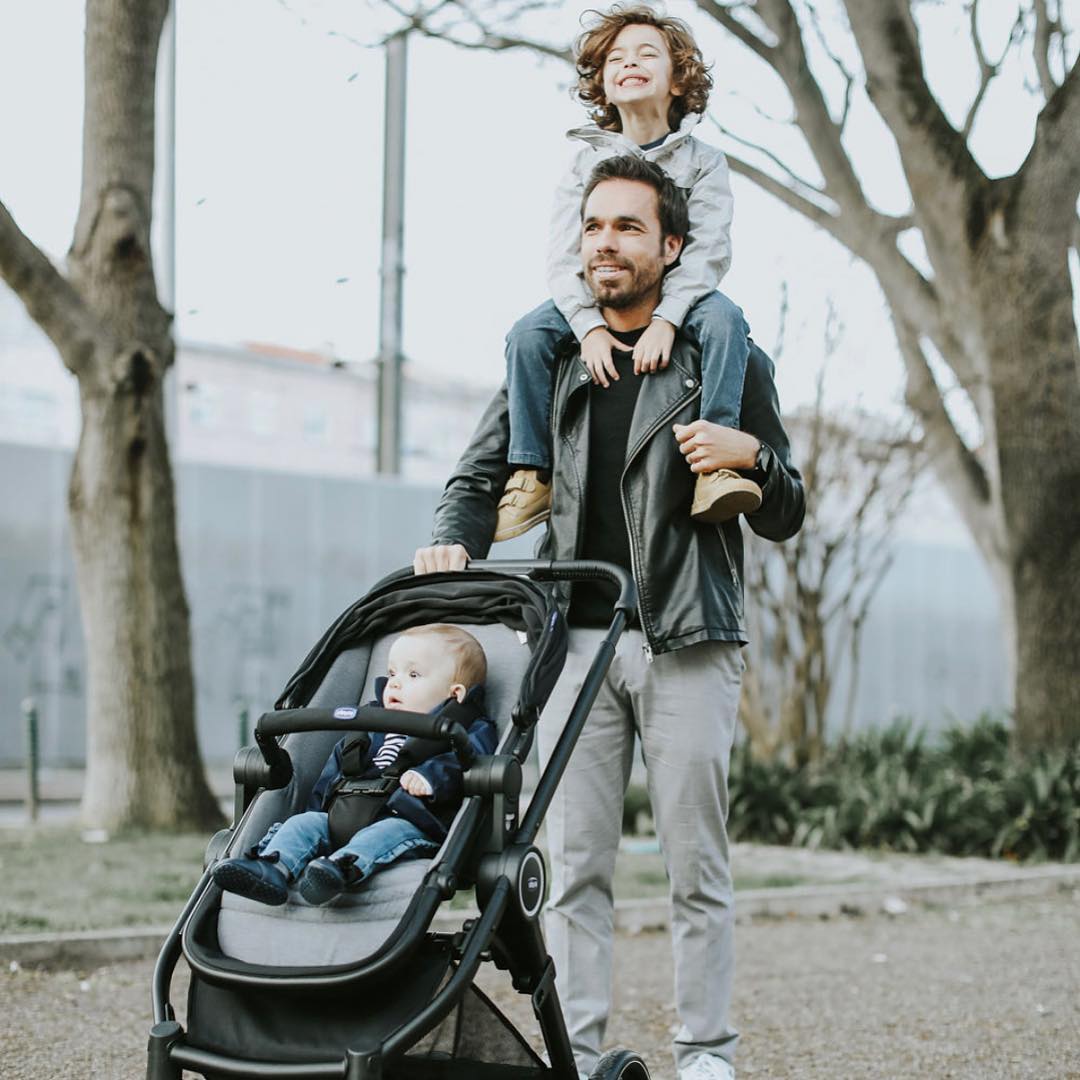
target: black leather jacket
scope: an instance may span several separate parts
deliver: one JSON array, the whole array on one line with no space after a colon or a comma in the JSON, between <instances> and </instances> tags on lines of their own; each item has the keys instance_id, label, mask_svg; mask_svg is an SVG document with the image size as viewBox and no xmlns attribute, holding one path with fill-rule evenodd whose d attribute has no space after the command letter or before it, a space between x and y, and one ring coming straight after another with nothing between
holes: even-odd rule
<instances>
[{"instance_id":1,"label":"black leather jacket","mask_svg":"<svg viewBox=\"0 0 1080 1080\"><path fill-rule=\"evenodd\" d=\"M678 449L671 425L696 420L701 392L700 354L679 336L668 368L643 378L632 422L621 487L624 515L629 535L641 624L650 652L663 653L705 640L746 643L741 577L743 552L742 536L737 520L719 527L695 523L689 516L695 478ZM473 559L486 557L494 531L497 505L510 472L507 460L509 429L505 384L489 405L449 481L434 515L434 544L462 544ZM552 514L537 554L542 559L573 559L580 549L589 446L588 393L590 378L575 347L556 356L552 419L554 445ZM745 520L756 534L781 542L798 532L804 516L804 491L800 475L791 462L789 441L780 417L772 360L751 341L739 426L762 441L761 472L752 475L762 486L763 505ZM560 599L565 610L569 586L562 586Z\"/></svg>"}]
</instances>

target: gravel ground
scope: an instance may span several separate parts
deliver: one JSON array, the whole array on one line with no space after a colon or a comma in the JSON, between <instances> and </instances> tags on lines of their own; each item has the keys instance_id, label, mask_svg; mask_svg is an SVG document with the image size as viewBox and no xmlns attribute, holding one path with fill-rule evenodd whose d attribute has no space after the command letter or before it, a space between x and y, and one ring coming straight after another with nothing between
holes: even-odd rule
<instances>
[{"instance_id":1,"label":"gravel ground","mask_svg":"<svg viewBox=\"0 0 1080 1080\"><path fill-rule=\"evenodd\" d=\"M903 915L761 921L740 925L735 1021L744 1033L739 1056L739 1078L900 1078L1080 1078L1080 891L1049 897L939 909L913 908ZM144 1077L151 962L109 965L90 971L15 971L0 974L0 1071L7 1080L66 1080L85 1077L119 1080ZM617 1004L609 1036L611 1044L629 1045L647 1057L658 1080L671 1080L669 1042L675 1021L670 1002L671 969L667 934L652 932L621 937L618 945ZM490 968L482 981L526 1030L531 1030L531 1012L525 1000L502 989L504 976ZM173 1002L183 1002L183 978L174 979Z\"/></svg>"}]
</instances>

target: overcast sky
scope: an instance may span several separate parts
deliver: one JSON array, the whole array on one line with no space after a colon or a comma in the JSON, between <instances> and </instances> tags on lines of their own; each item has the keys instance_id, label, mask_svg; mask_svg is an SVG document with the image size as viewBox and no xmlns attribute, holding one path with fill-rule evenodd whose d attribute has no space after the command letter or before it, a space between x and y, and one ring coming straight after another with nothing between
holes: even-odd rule
<instances>
[{"instance_id":1,"label":"overcast sky","mask_svg":"<svg viewBox=\"0 0 1080 1080\"><path fill-rule=\"evenodd\" d=\"M181 338L219 342L264 341L330 350L350 361L367 361L377 352L384 72L382 51L363 47L387 21L375 5L356 0L179 0L177 82L177 315ZM512 321L544 298L543 262L550 194L570 155L564 132L585 117L567 91L568 69L521 53L492 56L415 38L409 48L405 351L414 364L493 384L502 374L502 338ZM829 370L830 397L883 410L895 408L902 380L890 329L873 277L840 247L737 176L733 267L722 287L743 306L759 343L771 351L776 341L783 283L789 288L790 315L778 379L785 406L810 400L822 356L825 313L833 300L846 330ZM25 231L54 257L62 258L70 240L79 193L83 17L81 0L43 0L0 8L0 196ZM813 176L796 139L762 113L784 118L787 102L774 77L700 15L675 2L668 9L690 19L715 70L714 111L748 137L783 149ZM1024 71L1014 64L989 94L974 146L991 175L1015 170L1030 143L1037 100L1018 89ZM961 118L975 84L975 67L958 1L923 8L927 63L934 86L953 118ZM903 211L908 203L893 147L865 98L857 94L847 139L870 195L884 210ZM997 55L1016 10L1012 0L983 5L988 52ZM576 8L547 20L552 40L567 40L576 32ZM1064 4L1068 25L1080 26L1079 0ZM703 137L723 146L716 129L702 124Z\"/></svg>"}]
</instances>

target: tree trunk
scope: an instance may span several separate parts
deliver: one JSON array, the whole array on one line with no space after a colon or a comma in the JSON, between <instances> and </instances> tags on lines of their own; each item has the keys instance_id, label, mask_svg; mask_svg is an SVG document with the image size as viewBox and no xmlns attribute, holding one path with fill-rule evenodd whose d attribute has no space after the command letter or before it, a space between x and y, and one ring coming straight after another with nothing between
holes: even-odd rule
<instances>
[{"instance_id":1,"label":"tree trunk","mask_svg":"<svg viewBox=\"0 0 1080 1080\"><path fill-rule=\"evenodd\" d=\"M163 378L173 359L169 314L158 304L151 259L150 236L154 155L154 103L157 51L169 0L88 0L86 11L84 148L81 201L66 279L31 242L0 203L0 272L54 344L79 383L82 425L69 492L73 546L87 656L87 773L82 812L85 824L113 829L129 826L208 829L222 819L206 780L197 744L188 610L181 578L172 477L164 429Z\"/></svg>"},{"instance_id":2,"label":"tree trunk","mask_svg":"<svg viewBox=\"0 0 1080 1080\"><path fill-rule=\"evenodd\" d=\"M197 744L188 610L180 570L172 476L164 431L163 378L173 359L169 314L158 304L150 248L154 153L154 108L157 53L168 1L88 0L86 15L86 80L82 197L69 263L70 278L97 326L91 357L65 356L79 376L82 428L70 488L72 532L88 666L87 778L82 810L84 823L105 827L206 828L220 821L220 812L206 781Z\"/></svg>"},{"instance_id":3,"label":"tree trunk","mask_svg":"<svg viewBox=\"0 0 1080 1080\"><path fill-rule=\"evenodd\" d=\"M977 279L992 380L1003 515L1009 544L1008 564L1016 615L1016 726L1022 745L1055 745L1080 738L1080 684L1074 667L1080 654L1080 445L1080 355L1069 284L1066 239L1028 231L1013 234L1007 250L979 252Z\"/></svg>"},{"instance_id":4,"label":"tree trunk","mask_svg":"<svg viewBox=\"0 0 1080 1080\"><path fill-rule=\"evenodd\" d=\"M83 426L70 484L70 516L87 660L87 774L82 809L84 823L113 828L132 825L160 829L209 829L220 821L220 813L205 778L196 739L188 609L182 582L176 536L172 476L164 433L161 376L164 367L144 349L134 348L101 362L112 378L81 382Z\"/></svg>"}]
</instances>

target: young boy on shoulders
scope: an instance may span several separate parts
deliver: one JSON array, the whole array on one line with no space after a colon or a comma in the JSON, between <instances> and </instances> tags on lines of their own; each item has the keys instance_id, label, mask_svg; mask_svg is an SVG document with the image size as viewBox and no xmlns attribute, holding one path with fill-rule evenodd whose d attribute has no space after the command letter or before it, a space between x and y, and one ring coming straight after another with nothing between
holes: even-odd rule
<instances>
[{"instance_id":1,"label":"young boy on shoulders","mask_svg":"<svg viewBox=\"0 0 1080 1080\"><path fill-rule=\"evenodd\" d=\"M624 348L612 335L583 279L580 254L581 200L586 181L597 164L608 157L632 153L654 162L689 194L690 233L680 260L665 275L661 302L650 325L633 348L635 377L667 367L676 332L681 330L701 352L702 367L701 419L737 429L748 350L748 329L740 309L716 289L731 261L730 230L733 204L727 164L722 152L696 139L692 132L703 116L712 82L692 33L682 20L660 16L644 5L615 5L582 34L576 45L579 99L590 108L594 123L569 131L568 137L581 143L566 176L556 191L548 261L548 280L552 298L517 322L508 336L506 352L510 429L509 463L515 468L502 499L494 539L503 541L526 531L549 517L551 449L550 410L553 365L557 345L571 333L580 343L581 356L595 383L605 388L618 377L611 350ZM690 514L697 520L715 524L760 507L759 485L733 471L724 469L699 473ZM629 268L613 267L607 273L630 273Z\"/></svg>"}]
</instances>

